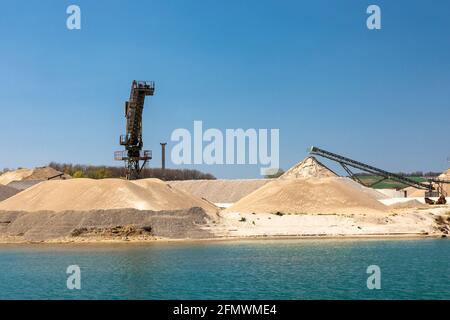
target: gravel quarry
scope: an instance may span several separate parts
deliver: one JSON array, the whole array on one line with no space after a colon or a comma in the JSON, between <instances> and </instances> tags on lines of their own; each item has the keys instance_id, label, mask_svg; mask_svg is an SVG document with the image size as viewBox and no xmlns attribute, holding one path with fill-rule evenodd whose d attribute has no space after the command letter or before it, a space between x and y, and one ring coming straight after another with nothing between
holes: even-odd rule
<instances>
[{"instance_id":1,"label":"gravel quarry","mask_svg":"<svg viewBox=\"0 0 450 320\"><path fill-rule=\"evenodd\" d=\"M396 198L400 192L382 192L364 186L347 177L341 177L313 157L306 157L278 178L270 179L232 179L173 181L165 182L158 179L127 180L121 179L89 179L85 178L49 180L35 180L56 173L43 168L20 170L0 176L0 180L19 187L23 186L23 191L0 184L0 217L0 242L85 242L108 241L136 241L249 238L260 237L341 237L364 236L438 236L447 234L450 230L446 219L450 206L431 206L424 204L416 198ZM414 194L423 191L406 189Z\"/></svg>"},{"instance_id":2,"label":"gravel quarry","mask_svg":"<svg viewBox=\"0 0 450 320\"><path fill-rule=\"evenodd\" d=\"M313 157L309 157L294 166L279 178L275 179L241 199L228 208L220 212L228 236L241 237L339 237L374 237L397 236L403 237L420 236L446 236L450 230L448 217L450 210L450 206L441 206L431 207L413 199L402 198L396 199L374 189L363 186L352 179L338 176ZM438 221L447 221L441 226Z\"/></svg>"},{"instance_id":3,"label":"gravel quarry","mask_svg":"<svg viewBox=\"0 0 450 320\"><path fill-rule=\"evenodd\" d=\"M141 241L154 240L158 238L179 239L197 239L215 237L204 228L218 218L217 214L218 208L207 201L172 187L159 179L147 179L132 181L120 179L106 179L98 180L81 178L77 179L44 181L0 202L0 238L4 241L70 241L137 240ZM12 188L2 186L0 190Z\"/></svg>"}]
</instances>

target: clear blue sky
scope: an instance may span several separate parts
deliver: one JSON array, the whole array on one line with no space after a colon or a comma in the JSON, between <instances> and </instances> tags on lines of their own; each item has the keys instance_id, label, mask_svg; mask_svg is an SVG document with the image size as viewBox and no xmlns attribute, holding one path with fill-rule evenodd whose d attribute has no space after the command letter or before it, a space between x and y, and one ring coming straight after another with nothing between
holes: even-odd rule
<instances>
[{"instance_id":1,"label":"clear blue sky","mask_svg":"<svg viewBox=\"0 0 450 320\"><path fill-rule=\"evenodd\" d=\"M160 141L167 141L175 128L192 128L193 120L202 120L206 128L280 128L280 166L286 169L306 156L307 147L314 145L393 171L442 170L448 166L450 122L450 72L449 1L298 1L253 0L249 1L164 0L154 1L0 1L0 147L0 167L31 167L52 161L94 164L121 165L112 160L113 151L119 150L118 137L124 130L123 105L128 96L131 79L155 80L157 94L148 100L144 112L144 148L154 150L153 166L160 166ZM196 166L219 177L259 177L259 166ZM366 9L369 4L378 4L382 10L382 30L370 32L366 27ZM66 7L71 4L80 5L82 13L82 30L66 30Z\"/></svg>"}]
</instances>

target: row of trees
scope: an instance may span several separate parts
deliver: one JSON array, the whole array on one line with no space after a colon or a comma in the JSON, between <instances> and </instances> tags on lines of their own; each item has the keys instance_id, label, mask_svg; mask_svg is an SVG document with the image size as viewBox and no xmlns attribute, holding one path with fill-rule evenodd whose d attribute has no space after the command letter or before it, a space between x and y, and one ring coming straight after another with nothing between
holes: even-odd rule
<instances>
[{"instance_id":1,"label":"row of trees","mask_svg":"<svg viewBox=\"0 0 450 320\"><path fill-rule=\"evenodd\" d=\"M416 172L406 173L402 172L396 173L399 175L406 177L436 177L443 173L441 172L432 172L414 171ZM364 172L358 172L360 173L355 173L356 176L365 176L372 175Z\"/></svg>"},{"instance_id":2,"label":"row of trees","mask_svg":"<svg viewBox=\"0 0 450 320\"><path fill-rule=\"evenodd\" d=\"M94 179L115 178L125 177L126 172L124 167L86 165L63 163L51 162L49 166L59 171L70 175L75 178L90 178ZM201 172L197 170L183 169L167 169L163 170L159 168L144 168L141 174L141 178L156 178L167 181L170 180L194 180L203 179L210 180L217 179L211 174Z\"/></svg>"}]
</instances>

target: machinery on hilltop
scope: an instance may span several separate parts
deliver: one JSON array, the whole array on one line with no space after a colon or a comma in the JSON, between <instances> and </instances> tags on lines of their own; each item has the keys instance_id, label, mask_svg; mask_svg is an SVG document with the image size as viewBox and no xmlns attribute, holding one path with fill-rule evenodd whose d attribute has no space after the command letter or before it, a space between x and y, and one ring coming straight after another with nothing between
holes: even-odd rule
<instances>
[{"instance_id":1,"label":"machinery on hilltop","mask_svg":"<svg viewBox=\"0 0 450 320\"><path fill-rule=\"evenodd\" d=\"M444 184L450 184L450 181L439 179L429 178L427 182L420 182L399 174L389 172L351 159L313 146L310 150L310 154L317 155L339 163L349 175L352 179L367 187L372 187L376 184L388 179L399 182L418 189L426 190L425 195L425 201L429 204L445 204L447 195L443 187ZM354 174L350 168L355 168L376 176L382 177L379 180L369 185L367 185L360 180L358 176ZM438 197L437 202L430 199L431 197Z\"/></svg>"},{"instance_id":2,"label":"machinery on hilltop","mask_svg":"<svg viewBox=\"0 0 450 320\"><path fill-rule=\"evenodd\" d=\"M131 87L130 98L125 103L126 133L120 136L120 145L124 146L126 150L120 151L116 151L114 154L114 160L125 161L126 177L129 180L133 180L138 179L142 170L152 158L152 154L150 150L142 150L143 146L142 133L142 116L144 105L145 97L154 95L155 86L153 81L139 81L133 80Z\"/></svg>"}]
</instances>

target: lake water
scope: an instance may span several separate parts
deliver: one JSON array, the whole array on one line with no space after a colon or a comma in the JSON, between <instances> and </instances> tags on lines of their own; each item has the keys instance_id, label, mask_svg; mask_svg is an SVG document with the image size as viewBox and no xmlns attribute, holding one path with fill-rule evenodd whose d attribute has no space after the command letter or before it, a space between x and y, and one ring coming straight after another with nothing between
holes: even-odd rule
<instances>
[{"instance_id":1,"label":"lake water","mask_svg":"<svg viewBox=\"0 0 450 320\"><path fill-rule=\"evenodd\" d=\"M132 245L4 245L0 245L0 299L7 299L320 299L450 299L450 241L445 239L420 240L294 240L194 243L183 243ZM67 277L66 270L69 265L78 265L81 270L81 290L68 290L66 283ZM369 276L366 272L368 265L378 265L381 270L381 290L369 290L366 283Z\"/></svg>"}]
</instances>

